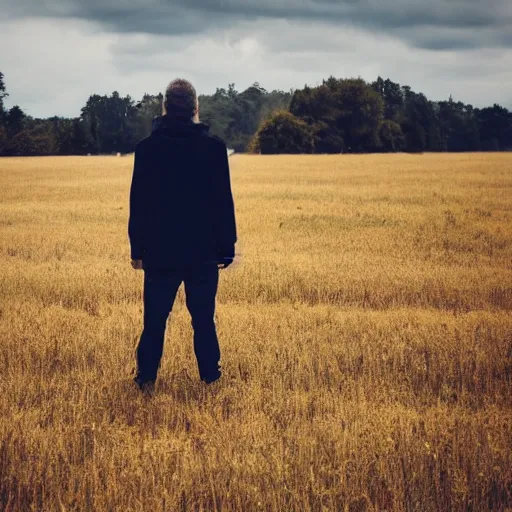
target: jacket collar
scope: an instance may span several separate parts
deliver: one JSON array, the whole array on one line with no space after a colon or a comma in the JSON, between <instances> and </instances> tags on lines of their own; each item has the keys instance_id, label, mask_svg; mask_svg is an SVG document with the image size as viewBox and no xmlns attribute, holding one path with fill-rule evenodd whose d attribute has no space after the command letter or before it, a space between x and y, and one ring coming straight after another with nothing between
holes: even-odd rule
<instances>
[{"instance_id":1,"label":"jacket collar","mask_svg":"<svg viewBox=\"0 0 512 512\"><path fill-rule=\"evenodd\" d=\"M155 117L152 122L152 134L163 134L169 136L189 136L194 135L207 134L209 130L209 126L202 123L195 123L189 119L171 118L166 115Z\"/></svg>"}]
</instances>

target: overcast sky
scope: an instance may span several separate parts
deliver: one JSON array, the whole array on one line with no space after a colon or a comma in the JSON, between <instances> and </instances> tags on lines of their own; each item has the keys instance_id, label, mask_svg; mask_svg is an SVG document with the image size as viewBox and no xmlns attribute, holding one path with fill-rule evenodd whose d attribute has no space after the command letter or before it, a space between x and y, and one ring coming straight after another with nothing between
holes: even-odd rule
<instances>
[{"instance_id":1,"label":"overcast sky","mask_svg":"<svg viewBox=\"0 0 512 512\"><path fill-rule=\"evenodd\" d=\"M233 82L240 91L257 81L268 90L298 88L305 84L314 85L331 75L338 77L362 77L371 81L379 75L410 86L437 101L450 96L480 107L497 102L512 108L512 0L0 0L0 64L10 96L6 105L18 104L29 114L39 118L53 115L78 116L90 93L108 94L115 90L139 100L144 92L155 93L162 92L168 81L178 76L191 79L200 93L210 93Z\"/></svg>"}]
</instances>

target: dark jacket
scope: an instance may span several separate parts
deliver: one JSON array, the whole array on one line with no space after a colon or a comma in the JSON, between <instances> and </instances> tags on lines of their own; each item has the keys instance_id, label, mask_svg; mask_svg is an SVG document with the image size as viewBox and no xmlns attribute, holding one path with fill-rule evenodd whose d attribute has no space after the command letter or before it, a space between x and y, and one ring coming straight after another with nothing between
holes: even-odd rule
<instances>
[{"instance_id":1,"label":"dark jacket","mask_svg":"<svg viewBox=\"0 0 512 512\"><path fill-rule=\"evenodd\" d=\"M128 228L132 259L142 259L144 268L186 268L205 263L210 263L234 256L234 245L237 239L234 207L231 189L227 151L223 141L209 134L207 126L189 121L180 121L163 116L154 121L152 135L137 144L130 195L130 215Z\"/></svg>"}]
</instances>

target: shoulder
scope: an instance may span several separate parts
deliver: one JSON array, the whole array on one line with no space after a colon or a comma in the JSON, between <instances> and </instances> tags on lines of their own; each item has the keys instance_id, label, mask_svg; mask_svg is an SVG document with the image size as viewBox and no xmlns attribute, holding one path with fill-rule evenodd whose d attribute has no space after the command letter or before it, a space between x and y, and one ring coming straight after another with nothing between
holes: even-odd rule
<instances>
[{"instance_id":1,"label":"shoulder","mask_svg":"<svg viewBox=\"0 0 512 512\"><path fill-rule=\"evenodd\" d=\"M150 145L151 141L150 143L151 136L149 136L142 140L137 143L135 148L135 152L136 154L140 154L144 152L146 148Z\"/></svg>"},{"instance_id":2,"label":"shoulder","mask_svg":"<svg viewBox=\"0 0 512 512\"><path fill-rule=\"evenodd\" d=\"M213 153L223 158L227 153L227 147L223 139L217 136L208 133L206 137L208 145Z\"/></svg>"},{"instance_id":3,"label":"shoulder","mask_svg":"<svg viewBox=\"0 0 512 512\"><path fill-rule=\"evenodd\" d=\"M226 149L226 145L223 139L209 132L209 126L207 125L202 125L204 128L201 133L205 138L208 142L210 145L215 146L219 149L223 149L224 150Z\"/></svg>"},{"instance_id":4,"label":"shoulder","mask_svg":"<svg viewBox=\"0 0 512 512\"><path fill-rule=\"evenodd\" d=\"M135 151L140 150L142 151L148 147L151 143L151 134L150 136L145 138L138 142L137 143L135 146Z\"/></svg>"},{"instance_id":5,"label":"shoulder","mask_svg":"<svg viewBox=\"0 0 512 512\"><path fill-rule=\"evenodd\" d=\"M225 144L224 140L217 136L210 134L208 136L212 141L212 143L218 146L223 149L226 148L226 144Z\"/></svg>"}]
</instances>

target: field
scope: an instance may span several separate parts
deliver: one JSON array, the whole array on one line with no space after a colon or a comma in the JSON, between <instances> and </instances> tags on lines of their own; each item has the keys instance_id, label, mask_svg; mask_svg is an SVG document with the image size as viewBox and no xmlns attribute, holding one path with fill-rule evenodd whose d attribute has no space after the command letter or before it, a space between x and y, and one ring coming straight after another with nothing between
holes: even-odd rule
<instances>
[{"instance_id":1,"label":"field","mask_svg":"<svg viewBox=\"0 0 512 512\"><path fill-rule=\"evenodd\" d=\"M169 324L164 358L155 395L143 397L131 382L135 346L142 325L142 273L131 270L126 230L132 157L0 159L0 444L0 509L4 511L383 511L455 511L512 510L512 154L464 155L315 156L232 156L231 164L240 240L238 264L221 275L217 316L225 376L210 388L199 382L193 354L190 323L181 290Z\"/></svg>"}]
</instances>

